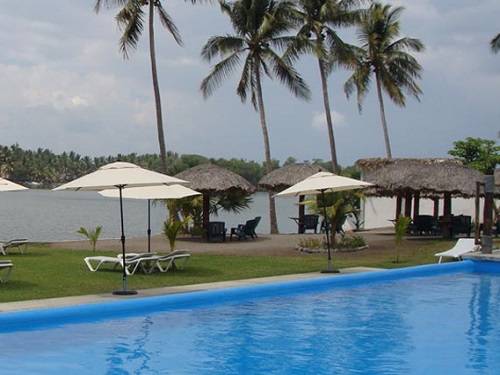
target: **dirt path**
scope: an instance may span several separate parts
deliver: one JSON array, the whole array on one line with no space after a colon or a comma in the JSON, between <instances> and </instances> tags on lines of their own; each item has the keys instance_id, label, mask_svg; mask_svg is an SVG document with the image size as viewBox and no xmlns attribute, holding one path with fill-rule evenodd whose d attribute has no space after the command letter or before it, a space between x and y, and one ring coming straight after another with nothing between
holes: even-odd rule
<instances>
[{"instance_id":1,"label":"dirt path","mask_svg":"<svg viewBox=\"0 0 500 375\"><path fill-rule=\"evenodd\" d=\"M261 235L255 240L217 242L209 243L187 237L179 238L176 247L179 249L188 250L193 253L202 253L232 255L288 256L297 254L296 246L301 238L322 238L322 235L306 234L307 235L287 234L285 235ZM368 251L373 254L380 252L386 252L394 248L394 239L391 234L383 231L368 231L359 234L364 237L369 246ZM127 240L126 244L128 252L143 252L147 251L147 238L132 238ZM66 242L52 243L49 245L54 248L64 248L88 250L89 246L88 241L70 241ZM169 252L169 246L163 235L152 236L151 245L152 252ZM119 240L100 240L97 247L100 250L108 250L121 251L121 246ZM408 246L417 248L427 241L423 240L408 241Z\"/></svg>"}]
</instances>

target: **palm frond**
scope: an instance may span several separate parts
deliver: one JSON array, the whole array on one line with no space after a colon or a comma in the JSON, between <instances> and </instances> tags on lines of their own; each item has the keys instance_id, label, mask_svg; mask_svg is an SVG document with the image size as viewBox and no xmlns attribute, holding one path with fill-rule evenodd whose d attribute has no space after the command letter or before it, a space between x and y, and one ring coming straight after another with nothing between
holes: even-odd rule
<instances>
[{"instance_id":1,"label":"palm frond","mask_svg":"<svg viewBox=\"0 0 500 375\"><path fill-rule=\"evenodd\" d=\"M139 3L134 0L128 0L127 4L120 10L116 16L116 19L119 26L123 33L119 43L120 49L125 59L129 57L129 48L136 49L142 32L144 27L144 13Z\"/></svg>"},{"instance_id":2,"label":"palm frond","mask_svg":"<svg viewBox=\"0 0 500 375\"><path fill-rule=\"evenodd\" d=\"M230 53L243 49L245 41L241 37L229 35L223 36L217 36L211 37L203 47L202 50L201 55L203 59L209 62L217 55L223 57Z\"/></svg>"},{"instance_id":3,"label":"palm frond","mask_svg":"<svg viewBox=\"0 0 500 375\"><path fill-rule=\"evenodd\" d=\"M127 2L129 0L96 0L94 7L94 11L99 14L99 12L103 6L106 6L107 8L124 6Z\"/></svg>"},{"instance_id":4,"label":"palm frond","mask_svg":"<svg viewBox=\"0 0 500 375\"><path fill-rule=\"evenodd\" d=\"M229 77L236 67L240 62L240 52L235 52L230 55L218 63L214 66L209 74L202 82L200 88L204 97L205 98L209 97L221 84L223 80Z\"/></svg>"},{"instance_id":5,"label":"palm frond","mask_svg":"<svg viewBox=\"0 0 500 375\"><path fill-rule=\"evenodd\" d=\"M155 6L158 11L158 13L161 23L171 34L178 45L182 46L183 42L180 34L178 29L173 20L163 7L159 1L157 1Z\"/></svg>"},{"instance_id":6,"label":"palm frond","mask_svg":"<svg viewBox=\"0 0 500 375\"><path fill-rule=\"evenodd\" d=\"M311 95L310 91L307 84L293 67L289 65L286 61L279 56L272 50L268 49L265 54L265 56L271 65L274 73L284 85L288 87L291 92L296 96L302 99L309 100Z\"/></svg>"},{"instance_id":7,"label":"palm frond","mask_svg":"<svg viewBox=\"0 0 500 375\"><path fill-rule=\"evenodd\" d=\"M500 35L499 33L496 37L491 40L490 44L491 48L494 53L498 53L500 50Z\"/></svg>"}]
</instances>

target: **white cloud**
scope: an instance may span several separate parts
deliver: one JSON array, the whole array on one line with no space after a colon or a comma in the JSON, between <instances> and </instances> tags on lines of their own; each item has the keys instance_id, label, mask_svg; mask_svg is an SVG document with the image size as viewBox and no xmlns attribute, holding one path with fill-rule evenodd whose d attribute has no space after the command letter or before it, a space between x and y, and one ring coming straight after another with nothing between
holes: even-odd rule
<instances>
[{"instance_id":1,"label":"white cloud","mask_svg":"<svg viewBox=\"0 0 500 375\"><path fill-rule=\"evenodd\" d=\"M326 116L325 112L314 112L314 114L312 120L312 127L316 129L322 129L326 128ZM334 128L345 125L346 121L345 116L342 114L336 111L332 111L331 114Z\"/></svg>"}]
</instances>

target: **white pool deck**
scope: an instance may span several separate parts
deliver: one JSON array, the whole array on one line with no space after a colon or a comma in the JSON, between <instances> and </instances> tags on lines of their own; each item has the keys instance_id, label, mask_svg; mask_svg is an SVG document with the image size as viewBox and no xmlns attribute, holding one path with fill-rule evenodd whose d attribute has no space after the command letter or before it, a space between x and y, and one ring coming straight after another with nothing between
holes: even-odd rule
<instances>
[{"instance_id":1,"label":"white pool deck","mask_svg":"<svg viewBox=\"0 0 500 375\"><path fill-rule=\"evenodd\" d=\"M32 300L0 303L0 312L11 312L38 309L70 306L93 303L99 303L134 298L200 291L211 290L234 287L252 286L267 283L312 279L323 277L334 277L338 275L376 271L383 270L379 268L363 267L354 267L350 268L342 268L338 274L325 274L317 272L276 276L248 279L217 282L178 286L155 288L139 290L137 295L133 296L117 296L110 293L67 297Z\"/></svg>"},{"instance_id":2,"label":"white pool deck","mask_svg":"<svg viewBox=\"0 0 500 375\"><path fill-rule=\"evenodd\" d=\"M471 259L489 261L493 261L500 262L500 249L494 249L491 254L486 254L479 252L475 252L467 254L462 257L465 259Z\"/></svg>"}]
</instances>

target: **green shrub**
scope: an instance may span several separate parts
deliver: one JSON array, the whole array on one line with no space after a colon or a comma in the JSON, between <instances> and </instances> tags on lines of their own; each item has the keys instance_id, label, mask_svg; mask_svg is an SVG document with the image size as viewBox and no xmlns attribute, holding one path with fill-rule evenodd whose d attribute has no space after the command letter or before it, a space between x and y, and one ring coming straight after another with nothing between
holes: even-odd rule
<instances>
[{"instance_id":1,"label":"green shrub","mask_svg":"<svg viewBox=\"0 0 500 375\"><path fill-rule=\"evenodd\" d=\"M346 235L341 238L341 239L335 246L335 248L340 249L354 249L366 246L366 242L365 240L362 236L356 235Z\"/></svg>"}]
</instances>

